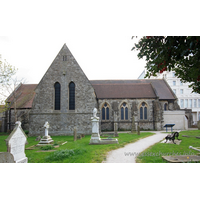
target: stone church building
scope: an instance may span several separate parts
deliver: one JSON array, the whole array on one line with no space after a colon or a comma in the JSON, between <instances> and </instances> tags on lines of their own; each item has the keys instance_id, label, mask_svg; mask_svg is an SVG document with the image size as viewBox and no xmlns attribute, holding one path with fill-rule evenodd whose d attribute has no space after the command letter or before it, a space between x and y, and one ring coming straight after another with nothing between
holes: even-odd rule
<instances>
[{"instance_id":1,"label":"stone church building","mask_svg":"<svg viewBox=\"0 0 200 200\"><path fill-rule=\"evenodd\" d=\"M141 129L148 130L162 130L164 125L163 116L163 112L166 110L176 110L180 109L177 103L177 98L167 83L164 79L148 79L126 80L89 80L66 45L65 43L64 45L42 78L38 85L34 86L34 95L32 95L32 99L29 99L29 117L28 121L29 127L29 135L40 135L44 134L44 124L47 120L50 124L49 135L72 135L73 133L74 127L76 127L78 133L91 134L91 122L92 112L95 107L98 109L98 115L100 118L100 131L113 131L115 122L118 126L118 130L131 130L133 115L135 120L136 125L139 125Z\"/></svg>"}]
</instances>

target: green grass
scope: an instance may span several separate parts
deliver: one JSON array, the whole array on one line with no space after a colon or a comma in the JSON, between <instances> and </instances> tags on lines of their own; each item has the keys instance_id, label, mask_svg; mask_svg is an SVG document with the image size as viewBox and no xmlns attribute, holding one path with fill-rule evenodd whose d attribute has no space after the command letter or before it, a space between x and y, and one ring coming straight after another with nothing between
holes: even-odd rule
<instances>
[{"instance_id":1,"label":"green grass","mask_svg":"<svg viewBox=\"0 0 200 200\"><path fill-rule=\"evenodd\" d=\"M200 147L200 139L198 139L194 136L200 136L200 130L194 130L190 131L184 131L180 132L179 137L182 141L181 141L180 145L172 144L158 143L150 147L144 151L137 157L136 162L143 163L159 163L168 162L164 160L163 161L162 156L166 155L189 155L193 154L195 155L199 152L188 148L190 147L188 146L199 147ZM193 136L189 138L185 137L182 137L182 135L186 135Z\"/></svg>"},{"instance_id":2,"label":"green grass","mask_svg":"<svg viewBox=\"0 0 200 200\"><path fill-rule=\"evenodd\" d=\"M45 152L36 152L41 151L41 147L34 147L33 150L25 150L25 153L28 158L28 163L100 163L107 158L105 157L109 151L122 147L127 144L137 141L138 139L146 137L155 134L148 132L144 132L140 134L142 135L124 133L120 133L118 138L119 144L96 145L89 145L90 140L91 136L87 135L83 138L74 142L73 140L73 136L52 136L52 138L56 144L60 145L59 148L54 148L51 150L57 150L53 152L43 151ZM0 136L0 152L8 151L4 140L9 136ZM28 143L26 146L26 148L33 146L39 143L38 141L35 141L36 137L28 137ZM63 143L67 141L67 144L61 145Z\"/></svg>"}]
</instances>

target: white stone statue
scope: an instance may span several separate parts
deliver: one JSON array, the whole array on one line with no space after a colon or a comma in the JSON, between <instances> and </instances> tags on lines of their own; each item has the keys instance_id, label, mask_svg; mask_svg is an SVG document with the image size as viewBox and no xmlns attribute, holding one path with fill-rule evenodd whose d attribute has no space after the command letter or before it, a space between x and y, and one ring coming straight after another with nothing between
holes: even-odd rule
<instances>
[{"instance_id":1,"label":"white stone statue","mask_svg":"<svg viewBox=\"0 0 200 200\"><path fill-rule=\"evenodd\" d=\"M97 113L97 108L94 108L93 113L93 117L97 118L97 115L96 117Z\"/></svg>"},{"instance_id":2,"label":"white stone statue","mask_svg":"<svg viewBox=\"0 0 200 200\"><path fill-rule=\"evenodd\" d=\"M45 122L44 126L45 128L45 136L48 136L48 130L50 126L48 122Z\"/></svg>"}]
</instances>

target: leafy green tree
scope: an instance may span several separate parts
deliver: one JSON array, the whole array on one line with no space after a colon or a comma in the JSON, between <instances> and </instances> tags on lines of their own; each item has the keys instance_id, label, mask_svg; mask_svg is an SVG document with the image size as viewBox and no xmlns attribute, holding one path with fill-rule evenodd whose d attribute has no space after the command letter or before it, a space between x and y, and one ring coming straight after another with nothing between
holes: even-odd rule
<instances>
[{"instance_id":1,"label":"leafy green tree","mask_svg":"<svg viewBox=\"0 0 200 200\"><path fill-rule=\"evenodd\" d=\"M1 58L1 54L0 57L0 84L3 85L9 84L9 82L12 76L15 75L17 70L16 69L16 68L9 64L6 60L2 61Z\"/></svg>"},{"instance_id":2,"label":"leafy green tree","mask_svg":"<svg viewBox=\"0 0 200 200\"><path fill-rule=\"evenodd\" d=\"M162 73L167 70L170 71L174 71L176 77L180 78L182 82L187 82L191 83L190 86L194 92L200 93L200 36L145 36L140 38L138 42L134 44L133 50L139 51L138 55L137 55L139 59L146 57L146 66L147 72L145 77L156 76L157 73Z\"/></svg>"},{"instance_id":3,"label":"leafy green tree","mask_svg":"<svg viewBox=\"0 0 200 200\"><path fill-rule=\"evenodd\" d=\"M6 98L8 94L7 95L8 89L7 89L12 83L12 78L16 73L17 69L8 63L6 60L2 61L1 56L0 54L0 104L6 104L5 102L5 98Z\"/></svg>"}]
</instances>

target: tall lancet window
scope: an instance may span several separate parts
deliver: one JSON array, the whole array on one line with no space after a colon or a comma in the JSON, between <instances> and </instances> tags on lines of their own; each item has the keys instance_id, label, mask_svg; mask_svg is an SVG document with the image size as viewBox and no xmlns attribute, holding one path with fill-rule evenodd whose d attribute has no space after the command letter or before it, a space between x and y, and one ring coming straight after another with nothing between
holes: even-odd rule
<instances>
[{"instance_id":1,"label":"tall lancet window","mask_svg":"<svg viewBox=\"0 0 200 200\"><path fill-rule=\"evenodd\" d=\"M121 120L128 120L128 107L127 103L124 102L121 106Z\"/></svg>"},{"instance_id":2,"label":"tall lancet window","mask_svg":"<svg viewBox=\"0 0 200 200\"><path fill-rule=\"evenodd\" d=\"M109 107L107 103L105 103L102 108L102 120L109 120Z\"/></svg>"},{"instance_id":3,"label":"tall lancet window","mask_svg":"<svg viewBox=\"0 0 200 200\"><path fill-rule=\"evenodd\" d=\"M75 85L72 81L69 85L69 110L75 110Z\"/></svg>"},{"instance_id":4,"label":"tall lancet window","mask_svg":"<svg viewBox=\"0 0 200 200\"><path fill-rule=\"evenodd\" d=\"M147 120L147 105L144 101L140 106L140 119L143 120Z\"/></svg>"},{"instance_id":5,"label":"tall lancet window","mask_svg":"<svg viewBox=\"0 0 200 200\"><path fill-rule=\"evenodd\" d=\"M61 91L60 93L61 89L60 83L56 82L54 86L55 92L55 102L54 109L56 110L60 110L60 103L61 97L60 99L61 95Z\"/></svg>"}]
</instances>

